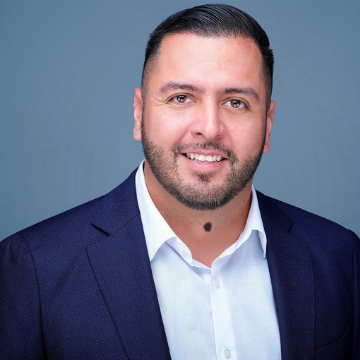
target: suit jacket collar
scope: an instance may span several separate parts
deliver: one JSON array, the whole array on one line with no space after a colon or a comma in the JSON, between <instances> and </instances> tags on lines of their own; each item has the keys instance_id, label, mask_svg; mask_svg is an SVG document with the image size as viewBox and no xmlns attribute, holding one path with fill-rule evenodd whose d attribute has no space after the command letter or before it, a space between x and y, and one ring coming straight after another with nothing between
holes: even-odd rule
<instances>
[{"instance_id":1,"label":"suit jacket collar","mask_svg":"<svg viewBox=\"0 0 360 360\"><path fill-rule=\"evenodd\" d=\"M97 213L93 223L106 237L102 236L100 240L88 246L87 250L89 259L97 281L129 359L170 359L170 355L153 279L138 207L136 199L134 175L134 171L127 180L103 198L103 203Z\"/></svg>"},{"instance_id":2,"label":"suit jacket collar","mask_svg":"<svg viewBox=\"0 0 360 360\"><path fill-rule=\"evenodd\" d=\"M268 241L267 248L267 256L279 326L281 343L282 359L310 359L313 355L315 307L314 292L314 284L311 253L307 243L293 235L291 231L294 225L293 221L275 204L274 200L258 192L258 200Z\"/></svg>"},{"instance_id":3,"label":"suit jacket collar","mask_svg":"<svg viewBox=\"0 0 360 360\"><path fill-rule=\"evenodd\" d=\"M90 262L100 289L103 295L125 349L130 359L170 359L170 355L158 302L139 211L136 199L134 171L127 180L103 198L102 203L92 223L103 235L99 241L91 244L87 249ZM312 357L314 333L314 296L311 254L307 244L290 233L294 223L277 205L273 200L258 192L258 199L267 239L267 256L280 332L282 359L294 360Z\"/></svg>"}]
</instances>

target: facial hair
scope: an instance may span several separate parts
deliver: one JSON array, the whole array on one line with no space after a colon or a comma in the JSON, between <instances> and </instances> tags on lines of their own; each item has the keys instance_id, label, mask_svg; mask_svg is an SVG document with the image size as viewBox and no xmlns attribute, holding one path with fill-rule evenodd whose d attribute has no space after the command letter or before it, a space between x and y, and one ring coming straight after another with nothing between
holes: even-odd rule
<instances>
[{"instance_id":1,"label":"facial hair","mask_svg":"<svg viewBox=\"0 0 360 360\"><path fill-rule=\"evenodd\" d=\"M244 160L240 162L236 155L229 149L224 148L221 144L215 142L199 143L180 145L168 152L163 148L155 143L147 137L143 118L141 124L142 141L145 158L152 172L157 180L167 192L178 200L179 202L192 209L199 210L214 210L223 206L230 201L243 190L252 178L260 162L262 156L265 140L266 128L264 131L264 137L262 145L257 155ZM186 183L180 174L177 160L179 156L184 156L183 153L195 152L200 149L205 150L216 150L226 154L230 168L221 185L211 185L212 174L197 172L198 182Z\"/></svg>"}]
</instances>

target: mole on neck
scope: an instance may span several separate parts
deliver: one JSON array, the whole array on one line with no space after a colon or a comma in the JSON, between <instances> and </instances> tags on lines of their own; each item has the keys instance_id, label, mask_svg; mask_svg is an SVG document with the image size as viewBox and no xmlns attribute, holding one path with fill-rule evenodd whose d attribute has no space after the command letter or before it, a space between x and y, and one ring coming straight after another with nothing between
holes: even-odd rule
<instances>
[{"instance_id":1,"label":"mole on neck","mask_svg":"<svg viewBox=\"0 0 360 360\"><path fill-rule=\"evenodd\" d=\"M211 222L206 222L204 225L204 229L206 232L210 232L212 227L212 226Z\"/></svg>"}]
</instances>

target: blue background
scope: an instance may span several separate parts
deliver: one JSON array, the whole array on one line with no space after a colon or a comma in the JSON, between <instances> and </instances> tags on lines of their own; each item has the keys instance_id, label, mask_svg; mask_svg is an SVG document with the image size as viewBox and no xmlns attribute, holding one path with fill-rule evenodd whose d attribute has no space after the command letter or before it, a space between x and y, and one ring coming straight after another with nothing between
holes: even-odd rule
<instances>
[{"instance_id":1,"label":"blue background","mask_svg":"<svg viewBox=\"0 0 360 360\"><path fill-rule=\"evenodd\" d=\"M149 33L166 17L175 11L202 3L198 1L66 1L0 2L0 239L25 227L108 192L128 176L143 158L141 144L132 139L133 119L133 88L139 87L145 46ZM360 47L360 3L356 1L319 2L277 1L228 1L254 16L268 33L275 56L275 66L273 99L278 101L272 137L272 150L263 159L254 181L256 187L264 193L335 221L360 234L359 207L360 196L359 143L360 124L359 117L360 73L359 69Z\"/></svg>"}]
</instances>

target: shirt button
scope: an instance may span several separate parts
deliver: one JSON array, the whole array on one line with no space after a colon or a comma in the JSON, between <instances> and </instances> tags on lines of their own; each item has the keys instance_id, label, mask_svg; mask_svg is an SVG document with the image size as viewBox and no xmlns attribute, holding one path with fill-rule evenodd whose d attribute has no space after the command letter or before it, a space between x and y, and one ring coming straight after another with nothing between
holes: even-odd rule
<instances>
[{"instance_id":1,"label":"shirt button","mask_svg":"<svg viewBox=\"0 0 360 360\"><path fill-rule=\"evenodd\" d=\"M224 352L224 357L228 359L231 357L231 353L229 349L225 349Z\"/></svg>"},{"instance_id":2,"label":"shirt button","mask_svg":"<svg viewBox=\"0 0 360 360\"><path fill-rule=\"evenodd\" d=\"M218 289L220 286L220 284L218 280L216 279L214 279L213 282L214 287Z\"/></svg>"}]
</instances>

